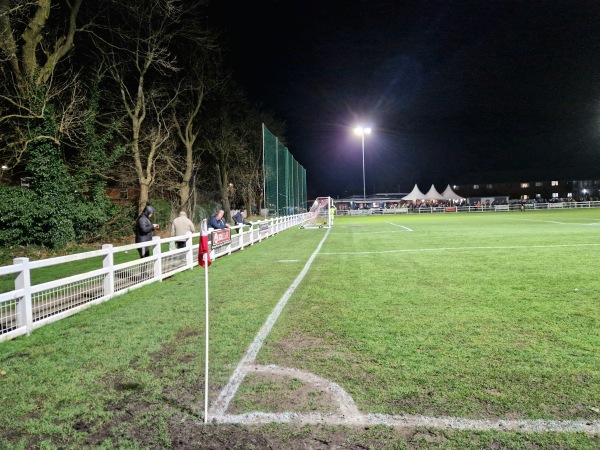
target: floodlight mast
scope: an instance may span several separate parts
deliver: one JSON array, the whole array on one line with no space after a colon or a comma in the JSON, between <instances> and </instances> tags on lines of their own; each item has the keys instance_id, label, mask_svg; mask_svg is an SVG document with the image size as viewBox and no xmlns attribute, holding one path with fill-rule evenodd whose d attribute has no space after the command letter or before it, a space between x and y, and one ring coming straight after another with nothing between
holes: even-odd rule
<instances>
[{"instance_id":1,"label":"floodlight mast","mask_svg":"<svg viewBox=\"0 0 600 450\"><path fill-rule=\"evenodd\" d=\"M355 134L360 135L362 142L362 160L363 182L363 202L366 203L366 193L365 172L365 156L364 158L365 150L365 134L370 134L372 130L370 127L357 126L354 130Z\"/></svg>"}]
</instances>

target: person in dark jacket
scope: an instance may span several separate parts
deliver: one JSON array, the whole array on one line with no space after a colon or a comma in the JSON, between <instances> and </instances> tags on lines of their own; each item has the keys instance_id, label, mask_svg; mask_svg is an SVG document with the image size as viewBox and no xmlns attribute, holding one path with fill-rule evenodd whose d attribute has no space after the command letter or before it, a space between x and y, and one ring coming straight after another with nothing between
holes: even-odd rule
<instances>
[{"instance_id":1,"label":"person in dark jacket","mask_svg":"<svg viewBox=\"0 0 600 450\"><path fill-rule=\"evenodd\" d=\"M214 229L221 229L230 228L230 226L225 220L223 217L224 216L224 212L223 210L219 210L215 215L210 218L208 226Z\"/></svg>"},{"instance_id":2,"label":"person in dark jacket","mask_svg":"<svg viewBox=\"0 0 600 450\"><path fill-rule=\"evenodd\" d=\"M135 243L147 242L152 240L154 230L159 230L159 224L152 223L150 219L154 213L154 207L147 205L136 221ZM141 259L150 256L150 247L142 247L138 249Z\"/></svg>"},{"instance_id":3,"label":"person in dark jacket","mask_svg":"<svg viewBox=\"0 0 600 450\"><path fill-rule=\"evenodd\" d=\"M244 207L242 207L232 218L234 222L235 225L247 225L252 226L252 223L245 220L245 218L246 212ZM241 229L242 228L238 229L238 233L242 232L241 231Z\"/></svg>"}]
</instances>

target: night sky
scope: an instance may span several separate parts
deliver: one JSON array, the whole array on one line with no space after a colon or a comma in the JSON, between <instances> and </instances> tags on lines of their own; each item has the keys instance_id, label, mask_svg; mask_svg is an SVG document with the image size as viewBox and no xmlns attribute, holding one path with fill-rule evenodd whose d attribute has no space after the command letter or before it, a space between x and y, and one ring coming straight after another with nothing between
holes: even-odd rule
<instances>
[{"instance_id":1,"label":"night sky","mask_svg":"<svg viewBox=\"0 0 600 450\"><path fill-rule=\"evenodd\" d=\"M416 182L425 193L433 183L441 191L449 184L489 183L511 181L600 179L600 2L576 0L560 1L502 1L480 0L400 1L277 0L233 3L217 1L211 14L228 30L225 44L236 79L255 101L259 102L287 124L287 148L307 171L308 196L363 194L361 139L351 131L357 123L373 126L373 133L365 138L366 193L409 192Z\"/></svg>"}]
</instances>

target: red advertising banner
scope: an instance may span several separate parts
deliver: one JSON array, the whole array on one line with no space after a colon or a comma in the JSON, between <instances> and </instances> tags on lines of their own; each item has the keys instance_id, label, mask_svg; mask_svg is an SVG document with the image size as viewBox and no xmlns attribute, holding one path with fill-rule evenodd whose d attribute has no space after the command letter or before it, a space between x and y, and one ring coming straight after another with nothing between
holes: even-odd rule
<instances>
[{"instance_id":1,"label":"red advertising banner","mask_svg":"<svg viewBox=\"0 0 600 450\"><path fill-rule=\"evenodd\" d=\"M212 244L212 248L214 248L229 244L231 240L231 236L230 229L226 228L226 229L215 230L212 232L212 236L211 240Z\"/></svg>"},{"instance_id":2,"label":"red advertising banner","mask_svg":"<svg viewBox=\"0 0 600 450\"><path fill-rule=\"evenodd\" d=\"M447 212L457 212L457 208L455 207L445 207L444 211Z\"/></svg>"}]
</instances>

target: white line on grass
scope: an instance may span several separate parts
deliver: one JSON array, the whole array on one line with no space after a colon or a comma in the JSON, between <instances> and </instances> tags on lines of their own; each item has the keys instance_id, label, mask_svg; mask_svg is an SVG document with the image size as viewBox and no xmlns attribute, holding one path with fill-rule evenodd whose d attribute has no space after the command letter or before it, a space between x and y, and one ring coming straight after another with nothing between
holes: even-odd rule
<instances>
[{"instance_id":1,"label":"white line on grass","mask_svg":"<svg viewBox=\"0 0 600 450\"><path fill-rule=\"evenodd\" d=\"M516 431L525 432L581 432L595 434L600 433L600 421L538 420L471 419L456 417L434 417L410 415L361 414L350 416L341 414L299 413L290 412L284 413L269 413L255 412L245 414L221 416L221 420L226 423L256 424L271 423L319 424L353 426L366 426L383 425L398 428L412 428L419 427L443 429Z\"/></svg>"},{"instance_id":2,"label":"white line on grass","mask_svg":"<svg viewBox=\"0 0 600 450\"><path fill-rule=\"evenodd\" d=\"M209 415L218 420L225 412L231 400L234 396L239 388L247 372L247 366L251 364L255 359L262 345L287 302L306 274L328 236L332 228L329 228L301 272L287 290L279 301L274 309L261 328L231 377L228 383L223 389L212 407Z\"/></svg>"},{"instance_id":3,"label":"white line on grass","mask_svg":"<svg viewBox=\"0 0 600 450\"><path fill-rule=\"evenodd\" d=\"M361 234L366 234L370 235L375 234L396 234L405 233L405 231L399 230L390 230L386 231L374 231L342 232L336 231L335 234L336 236L346 234L358 235Z\"/></svg>"},{"instance_id":4,"label":"white line on grass","mask_svg":"<svg viewBox=\"0 0 600 450\"><path fill-rule=\"evenodd\" d=\"M521 218L509 218L512 220L526 221L547 223L565 225L576 225L591 226L595 226L600 225L600 223L598 222L589 223L571 222L563 222L544 220L529 219ZM584 219L587 220L595 220L593 219Z\"/></svg>"},{"instance_id":5,"label":"white line on grass","mask_svg":"<svg viewBox=\"0 0 600 450\"><path fill-rule=\"evenodd\" d=\"M433 248L411 249L388 250L380 251L350 252L324 252L319 255L341 255L354 254L358 255L365 254L405 253L414 252L461 250L477 250L500 249L517 249L546 248L575 247L596 246L600 246L600 244L590 243L588 244L568 244L546 245L516 246L485 246L463 247L447 247Z\"/></svg>"},{"instance_id":6,"label":"white line on grass","mask_svg":"<svg viewBox=\"0 0 600 450\"><path fill-rule=\"evenodd\" d=\"M387 223L394 226L402 228L408 231L415 231L407 227L397 224L395 224L391 222L385 222Z\"/></svg>"}]
</instances>

